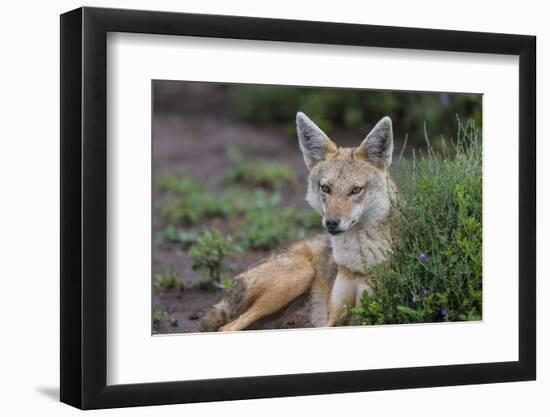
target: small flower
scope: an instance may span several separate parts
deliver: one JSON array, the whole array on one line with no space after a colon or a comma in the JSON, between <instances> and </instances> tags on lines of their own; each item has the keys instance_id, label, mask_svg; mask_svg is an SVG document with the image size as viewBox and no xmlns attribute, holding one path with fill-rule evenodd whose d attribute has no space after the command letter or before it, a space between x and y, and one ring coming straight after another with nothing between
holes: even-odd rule
<instances>
[{"instance_id":1,"label":"small flower","mask_svg":"<svg viewBox=\"0 0 550 417\"><path fill-rule=\"evenodd\" d=\"M415 303L419 300L418 299L416 295L413 295L412 298L411 297L413 303Z\"/></svg>"},{"instance_id":2,"label":"small flower","mask_svg":"<svg viewBox=\"0 0 550 417\"><path fill-rule=\"evenodd\" d=\"M429 296L430 292L428 289L424 289L422 293L423 296L425 297Z\"/></svg>"},{"instance_id":3,"label":"small flower","mask_svg":"<svg viewBox=\"0 0 550 417\"><path fill-rule=\"evenodd\" d=\"M462 277L464 276L464 272L463 271L459 271L458 274L461 278Z\"/></svg>"},{"instance_id":4,"label":"small flower","mask_svg":"<svg viewBox=\"0 0 550 417\"><path fill-rule=\"evenodd\" d=\"M419 261L421 262L425 262L427 259L427 255L424 253L420 253L418 256Z\"/></svg>"},{"instance_id":5,"label":"small flower","mask_svg":"<svg viewBox=\"0 0 550 417\"><path fill-rule=\"evenodd\" d=\"M440 308L439 311L439 315L442 317L446 316L447 312L445 308Z\"/></svg>"}]
</instances>

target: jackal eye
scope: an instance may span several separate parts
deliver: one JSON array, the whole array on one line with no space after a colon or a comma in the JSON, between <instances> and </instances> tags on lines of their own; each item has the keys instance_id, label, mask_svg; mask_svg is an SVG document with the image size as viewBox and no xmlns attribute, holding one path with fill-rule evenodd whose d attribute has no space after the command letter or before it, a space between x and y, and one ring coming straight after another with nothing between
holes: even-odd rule
<instances>
[{"instance_id":1,"label":"jackal eye","mask_svg":"<svg viewBox=\"0 0 550 417\"><path fill-rule=\"evenodd\" d=\"M352 195L356 195L360 193L363 189L363 187L361 187L355 186L357 187L353 187L350 194Z\"/></svg>"},{"instance_id":2,"label":"jackal eye","mask_svg":"<svg viewBox=\"0 0 550 417\"><path fill-rule=\"evenodd\" d=\"M331 192L331 188L329 186L325 185L321 185L321 187L320 187L323 192L329 194Z\"/></svg>"}]
</instances>

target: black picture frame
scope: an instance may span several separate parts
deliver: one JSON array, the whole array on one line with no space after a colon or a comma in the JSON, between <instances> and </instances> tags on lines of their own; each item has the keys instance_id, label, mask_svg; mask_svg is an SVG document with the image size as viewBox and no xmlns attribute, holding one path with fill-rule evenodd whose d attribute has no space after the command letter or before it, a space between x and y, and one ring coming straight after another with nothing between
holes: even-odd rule
<instances>
[{"instance_id":1,"label":"black picture frame","mask_svg":"<svg viewBox=\"0 0 550 417\"><path fill-rule=\"evenodd\" d=\"M88 409L319 394L534 380L536 376L536 71L536 38L532 36L288 20L83 7L61 15L61 310L61 401L79 408ZM107 386L107 311L107 182L106 41L108 32L121 32L277 41L514 55L519 56L519 318L519 361L506 362L267 376L120 385Z\"/></svg>"}]
</instances>

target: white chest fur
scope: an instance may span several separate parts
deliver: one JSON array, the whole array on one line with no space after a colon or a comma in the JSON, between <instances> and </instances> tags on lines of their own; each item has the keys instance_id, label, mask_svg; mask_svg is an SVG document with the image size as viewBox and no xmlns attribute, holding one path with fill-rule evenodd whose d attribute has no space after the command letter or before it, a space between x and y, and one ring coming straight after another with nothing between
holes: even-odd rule
<instances>
[{"instance_id":1,"label":"white chest fur","mask_svg":"<svg viewBox=\"0 0 550 417\"><path fill-rule=\"evenodd\" d=\"M345 266L352 271L362 274L365 272L366 267L376 265L386 260L391 249L389 240L384 234L376 230L359 229L355 230L352 229L340 235L331 236L333 256L336 264Z\"/></svg>"}]
</instances>

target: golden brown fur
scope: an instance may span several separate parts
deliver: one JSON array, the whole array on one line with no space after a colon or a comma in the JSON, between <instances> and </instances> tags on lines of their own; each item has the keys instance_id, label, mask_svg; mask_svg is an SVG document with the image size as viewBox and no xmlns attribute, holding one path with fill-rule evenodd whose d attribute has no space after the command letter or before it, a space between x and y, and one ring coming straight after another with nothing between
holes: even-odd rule
<instances>
[{"instance_id":1,"label":"golden brown fur","mask_svg":"<svg viewBox=\"0 0 550 417\"><path fill-rule=\"evenodd\" d=\"M291 301L306 291L312 290L312 303L319 303L323 306L326 302L325 296L329 290L328 285L336 277L336 266L331 255L329 236L320 235L297 243L257 264L237 277L234 285L229 292L217 305L213 307L201 321L200 331L221 330L219 331L239 330L247 327L262 317L276 312L284 307Z\"/></svg>"}]
</instances>

